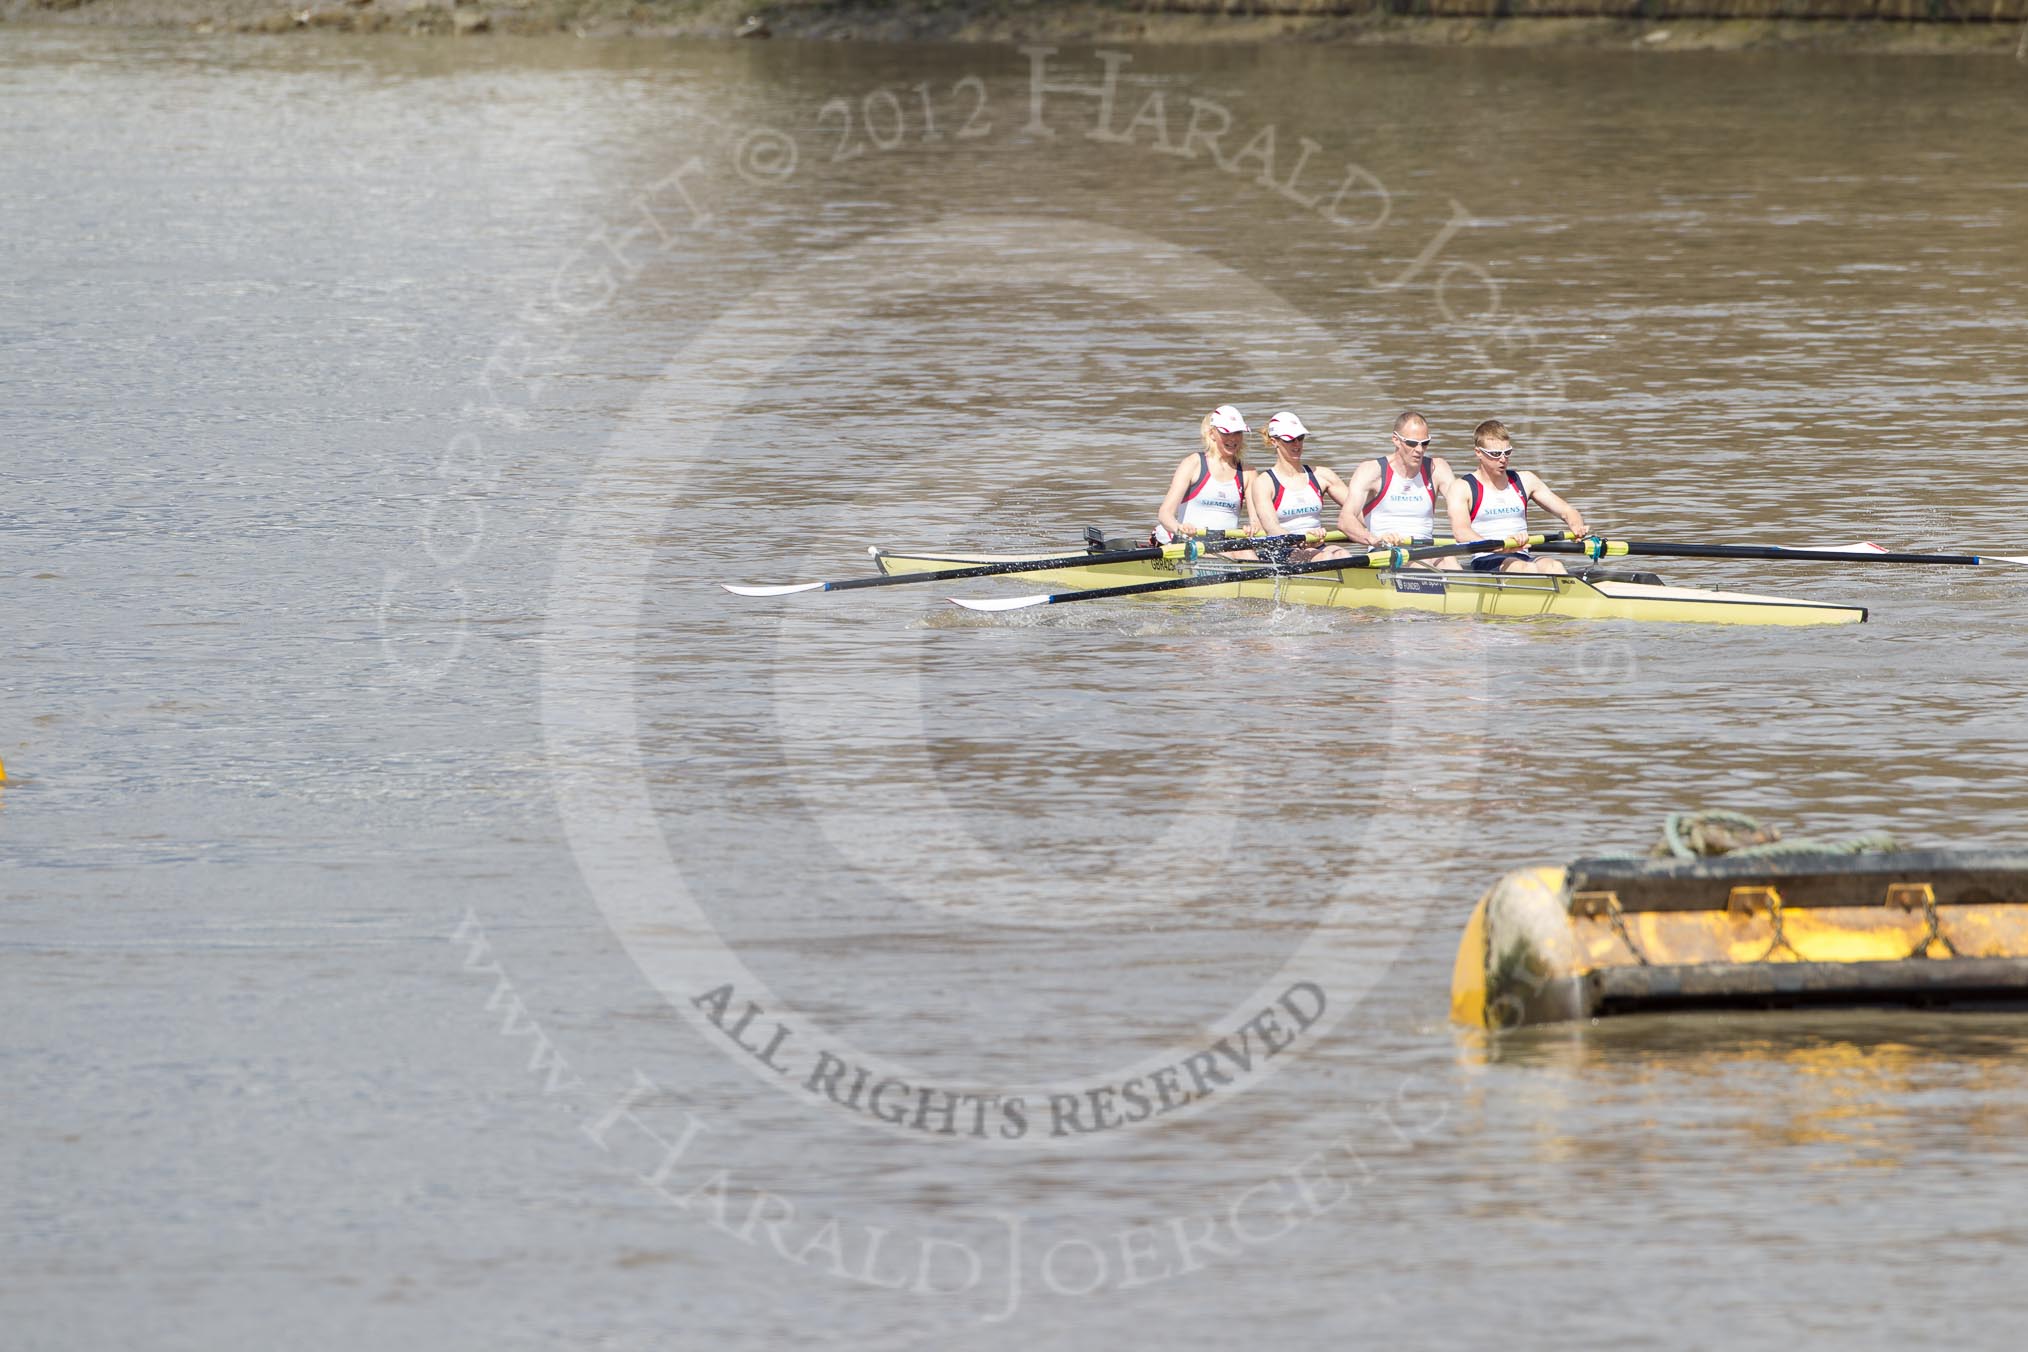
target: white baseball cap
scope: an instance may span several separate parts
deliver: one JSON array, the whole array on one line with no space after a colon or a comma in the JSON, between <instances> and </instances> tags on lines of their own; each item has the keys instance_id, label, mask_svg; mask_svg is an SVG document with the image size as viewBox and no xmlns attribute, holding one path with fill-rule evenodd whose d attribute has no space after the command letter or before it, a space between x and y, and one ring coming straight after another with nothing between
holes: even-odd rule
<instances>
[{"instance_id":1,"label":"white baseball cap","mask_svg":"<svg viewBox=\"0 0 2028 1352\"><path fill-rule=\"evenodd\" d=\"M1283 411L1275 414L1268 422L1265 429L1268 436L1279 439L1284 438L1307 437L1307 430L1299 418L1291 412Z\"/></svg>"},{"instance_id":2,"label":"white baseball cap","mask_svg":"<svg viewBox=\"0 0 2028 1352\"><path fill-rule=\"evenodd\" d=\"M1225 433L1246 432L1249 427L1239 410L1234 405L1221 405L1213 412L1211 422L1214 429Z\"/></svg>"}]
</instances>

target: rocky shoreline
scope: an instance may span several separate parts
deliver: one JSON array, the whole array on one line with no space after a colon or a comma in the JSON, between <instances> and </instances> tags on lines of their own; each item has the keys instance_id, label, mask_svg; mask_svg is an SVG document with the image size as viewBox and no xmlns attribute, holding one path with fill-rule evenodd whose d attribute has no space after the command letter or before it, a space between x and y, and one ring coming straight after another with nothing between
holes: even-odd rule
<instances>
[{"instance_id":1,"label":"rocky shoreline","mask_svg":"<svg viewBox=\"0 0 2028 1352\"><path fill-rule=\"evenodd\" d=\"M384 33L415 36L733 37L884 41L1098 41L1205 44L1316 41L1366 45L1633 47L1651 50L1801 49L2005 56L2028 62L2028 23L1762 18L1694 19L1548 16L1492 18L1436 14L1293 12L1216 12L1155 0L939 0L905 5L846 0L651 0L155 0L0 0L0 21L12 25L79 25L221 33Z\"/></svg>"}]
</instances>

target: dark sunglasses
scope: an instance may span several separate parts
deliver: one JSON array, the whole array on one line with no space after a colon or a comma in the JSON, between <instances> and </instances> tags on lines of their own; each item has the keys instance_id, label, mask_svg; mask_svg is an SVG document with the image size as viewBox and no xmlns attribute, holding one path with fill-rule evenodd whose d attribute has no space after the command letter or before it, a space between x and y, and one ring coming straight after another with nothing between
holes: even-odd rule
<instances>
[{"instance_id":1,"label":"dark sunglasses","mask_svg":"<svg viewBox=\"0 0 2028 1352\"><path fill-rule=\"evenodd\" d=\"M1477 448L1479 453L1491 458L1502 459L1508 458L1515 452L1512 446L1498 450L1483 448Z\"/></svg>"},{"instance_id":2,"label":"dark sunglasses","mask_svg":"<svg viewBox=\"0 0 2028 1352\"><path fill-rule=\"evenodd\" d=\"M1402 437L1396 434L1398 440L1402 441L1404 445L1420 449L1428 447L1434 438L1426 438L1418 440Z\"/></svg>"}]
</instances>

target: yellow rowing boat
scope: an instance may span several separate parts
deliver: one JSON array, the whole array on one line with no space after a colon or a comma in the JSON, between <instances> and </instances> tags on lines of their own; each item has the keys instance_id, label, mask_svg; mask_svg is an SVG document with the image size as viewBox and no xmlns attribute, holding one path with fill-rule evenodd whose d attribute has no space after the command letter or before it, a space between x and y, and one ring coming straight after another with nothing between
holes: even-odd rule
<instances>
[{"instance_id":1,"label":"yellow rowing boat","mask_svg":"<svg viewBox=\"0 0 2028 1352\"><path fill-rule=\"evenodd\" d=\"M1483 574L1418 568L1390 569L1350 568L1281 578L1257 577L1182 591L1176 596L1197 599L1241 597L1297 604L1517 618L1554 616L1572 619L1799 626L1862 623L1866 608L1749 593L1666 585L1651 574L1611 575L1596 569L1589 575ZM1193 561L1163 559L1067 566L1018 575L1080 590L1224 571L1238 573L1261 567L1212 557ZM870 551L882 574L895 575L1054 557L1046 554L995 554L875 550Z\"/></svg>"}]
</instances>

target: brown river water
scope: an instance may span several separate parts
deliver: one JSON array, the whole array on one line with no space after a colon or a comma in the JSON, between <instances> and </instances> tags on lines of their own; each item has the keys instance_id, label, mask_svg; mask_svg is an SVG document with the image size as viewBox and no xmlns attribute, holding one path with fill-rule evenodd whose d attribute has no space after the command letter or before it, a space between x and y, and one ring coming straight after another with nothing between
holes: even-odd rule
<instances>
[{"instance_id":1,"label":"brown river water","mask_svg":"<svg viewBox=\"0 0 2028 1352\"><path fill-rule=\"evenodd\" d=\"M1313 458L1348 474L1414 406L1461 471L1477 420L1505 418L1529 467L1619 537L2028 553L2028 79L2017 63L1795 54L1120 48L196 39L19 30L0 33L0 304L13 660L0 687L0 1061L8 1084L0 1314L9 1347L1348 1346L2012 1345L2019 1323L2028 1020L1910 1013L1648 1018L1484 1040L1446 1023L1450 959L1473 899L1506 869L1649 845L1667 811L1733 807L1813 838L1884 829L1922 846L2028 846L2028 571L1674 562L1667 578L1870 606L1865 626L1804 630L1398 617L1237 602L1108 602L975 616L944 598L1038 590L1007 579L750 601L714 584L861 576L867 545L1075 548L1087 523L1140 532L1211 405L1302 415Z\"/></svg>"}]
</instances>

